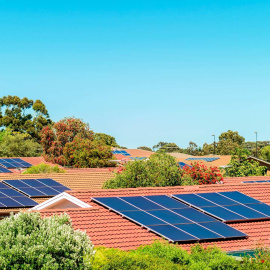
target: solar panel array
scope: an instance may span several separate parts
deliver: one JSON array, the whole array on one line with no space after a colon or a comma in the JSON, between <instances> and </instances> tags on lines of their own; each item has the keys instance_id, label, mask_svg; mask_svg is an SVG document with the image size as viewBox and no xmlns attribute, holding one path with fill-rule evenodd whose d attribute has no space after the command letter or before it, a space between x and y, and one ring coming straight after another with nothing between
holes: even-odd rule
<instances>
[{"instance_id":1,"label":"solar panel array","mask_svg":"<svg viewBox=\"0 0 270 270\"><path fill-rule=\"evenodd\" d=\"M218 239L246 237L247 235L187 205L165 195L158 195L154 196L121 197L113 197L91 198L96 202L112 210L155 233L164 237L170 241L174 242L189 241L195 241L213 239Z\"/></svg>"},{"instance_id":2,"label":"solar panel array","mask_svg":"<svg viewBox=\"0 0 270 270\"><path fill-rule=\"evenodd\" d=\"M0 167L0 173L13 173L11 171L1 166Z\"/></svg>"},{"instance_id":3,"label":"solar panel array","mask_svg":"<svg viewBox=\"0 0 270 270\"><path fill-rule=\"evenodd\" d=\"M28 207L32 207L37 205L38 203L29 198L13 189L9 187L2 183L0 183L0 208L13 208Z\"/></svg>"},{"instance_id":4,"label":"solar panel array","mask_svg":"<svg viewBox=\"0 0 270 270\"><path fill-rule=\"evenodd\" d=\"M191 168L192 166L183 162L179 162L178 165L181 166L179 167L183 169L184 166L187 166Z\"/></svg>"},{"instance_id":5,"label":"solar panel array","mask_svg":"<svg viewBox=\"0 0 270 270\"><path fill-rule=\"evenodd\" d=\"M187 194L177 194L172 196L184 203L188 204L193 207L202 211L224 222L243 221L265 219L270 219L270 206L259 201L255 199L237 191L230 192L209 193Z\"/></svg>"},{"instance_id":6,"label":"solar panel array","mask_svg":"<svg viewBox=\"0 0 270 270\"><path fill-rule=\"evenodd\" d=\"M70 190L70 189L63 185L49 178L45 178L47 179L32 179L10 180L5 180L2 182L17 190L30 197L49 197L57 195L65 191L66 190Z\"/></svg>"},{"instance_id":7,"label":"solar panel array","mask_svg":"<svg viewBox=\"0 0 270 270\"><path fill-rule=\"evenodd\" d=\"M219 159L219 157L209 157L211 158L206 157L208 158L204 157L206 158L201 157L199 158L188 158L185 160L203 160L207 162L212 162Z\"/></svg>"},{"instance_id":8,"label":"solar panel array","mask_svg":"<svg viewBox=\"0 0 270 270\"><path fill-rule=\"evenodd\" d=\"M131 157L132 160L141 160L146 159L146 157Z\"/></svg>"},{"instance_id":9,"label":"solar panel array","mask_svg":"<svg viewBox=\"0 0 270 270\"><path fill-rule=\"evenodd\" d=\"M23 168L28 168L32 166L30 163L26 162L23 160L19 158L1 158L0 161L0 165L8 169Z\"/></svg>"},{"instance_id":10,"label":"solar panel array","mask_svg":"<svg viewBox=\"0 0 270 270\"><path fill-rule=\"evenodd\" d=\"M270 182L270 180L257 180L253 181L242 181L242 183L265 183Z\"/></svg>"},{"instance_id":11,"label":"solar panel array","mask_svg":"<svg viewBox=\"0 0 270 270\"><path fill-rule=\"evenodd\" d=\"M114 154L121 154L125 156L131 156L129 153L124 150L115 150L111 152Z\"/></svg>"}]
</instances>

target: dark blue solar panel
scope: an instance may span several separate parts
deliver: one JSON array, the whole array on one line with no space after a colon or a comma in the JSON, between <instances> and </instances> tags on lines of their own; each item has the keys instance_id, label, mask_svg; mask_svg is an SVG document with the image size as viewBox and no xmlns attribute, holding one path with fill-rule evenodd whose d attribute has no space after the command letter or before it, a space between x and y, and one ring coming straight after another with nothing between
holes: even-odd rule
<instances>
[{"instance_id":1,"label":"dark blue solar panel","mask_svg":"<svg viewBox=\"0 0 270 270\"><path fill-rule=\"evenodd\" d=\"M25 197L13 197L14 199L20 203L25 207L32 207L36 205L38 205L38 203L37 203L31 199L27 197L23 196Z\"/></svg>"},{"instance_id":2,"label":"dark blue solar panel","mask_svg":"<svg viewBox=\"0 0 270 270\"><path fill-rule=\"evenodd\" d=\"M29 187L28 185L19 180L4 180L2 181L10 186L15 187L13 188L18 188L18 189L22 187L26 187L25 188Z\"/></svg>"},{"instance_id":3,"label":"dark blue solar panel","mask_svg":"<svg viewBox=\"0 0 270 270\"><path fill-rule=\"evenodd\" d=\"M222 235L227 238L233 238L242 237L246 237L247 235L223 223L219 222L211 222L207 223L203 223L203 226L211 230L212 230L217 233Z\"/></svg>"},{"instance_id":4,"label":"dark blue solar panel","mask_svg":"<svg viewBox=\"0 0 270 270\"><path fill-rule=\"evenodd\" d=\"M229 198L239 202L240 203L244 204L261 203L261 202L255 199L244 194L237 191L234 191L230 192L218 192L221 194Z\"/></svg>"},{"instance_id":5,"label":"dark blue solar panel","mask_svg":"<svg viewBox=\"0 0 270 270\"><path fill-rule=\"evenodd\" d=\"M37 189L37 190L43 193L48 196L54 196L60 194L60 192L52 188L48 187L40 187L35 189Z\"/></svg>"},{"instance_id":6,"label":"dark blue solar panel","mask_svg":"<svg viewBox=\"0 0 270 270\"><path fill-rule=\"evenodd\" d=\"M262 203L260 204L252 204L246 205L249 207L264 214L268 216L270 216L270 206L266 204Z\"/></svg>"},{"instance_id":7,"label":"dark blue solar panel","mask_svg":"<svg viewBox=\"0 0 270 270\"><path fill-rule=\"evenodd\" d=\"M200 239L206 239L204 240L211 239L215 239L224 238L223 236L216 233L212 231L197 224L179 224L174 226L178 227L186 232L191 234Z\"/></svg>"},{"instance_id":8,"label":"dark blue solar panel","mask_svg":"<svg viewBox=\"0 0 270 270\"><path fill-rule=\"evenodd\" d=\"M139 209L127 203L116 197L104 197L102 198L95 198L95 200L104 205L119 212L126 211L130 211L137 210Z\"/></svg>"},{"instance_id":9,"label":"dark blue solar panel","mask_svg":"<svg viewBox=\"0 0 270 270\"><path fill-rule=\"evenodd\" d=\"M164 207L169 209L176 208L185 208L189 207L189 206L178 201L165 195L156 195L152 196L145 196L145 198L147 198L156 203L159 204Z\"/></svg>"},{"instance_id":10,"label":"dark blue solar panel","mask_svg":"<svg viewBox=\"0 0 270 270\"><path fill-rule=\"evenodd\" d=\"M24 168L28 168L32 166L33 165L21 159L17 158L13 158L13 160L14 160L24 167Z\"/></svg>"},{"instance_id":11,"label":"dark blue solar panel","mask_svg":"<svg viewBox=\"0 0 270 270\"><path fill-rule=\"evenodd\" d=\"M155 203L154 203L150 201L145 198L141 197L119 197L121 198L127 202L130 203L135 206L143 210L153 210L164 209L164 208Z\"/></svg>"},{"instance_id":12,"label":"dark blue solar panel","mask_svg":"<svg viewBox=\"0 0 270 270\"><path fill-rule=\"evenodd\" d=\"M131 219L136 222L146 226L153 225L161 225L166 224L165 222L161 220L156 217L153 216L148 213L139 210L137 211L128 211L122 212L122 214L130 219Z\"/></svg>"},{"instance_id":13,"label":"dark blue solar panel","mask_svg":"<svg viewBox=\"0 0 270 270\"><path fill-rule=\"evenodd\" d=\"M193 222L177 214L172 212L169 210L155 210L153 211L146 211L149 213L165 221L166 222L172 224L191 223Z\"/></svg>"},{"instance_id":14,"label":"dark blue solar panel","mask_svg":"<svg viewBox=\"0 0 270 270\"><path fill-rule=\"evenodd\" d=\"M3 189L9 188L10 188L10 187L1 182L0 183L0 189L5 188Z\"/></svg>"},{"instance_id":15,"label":"dark blue solar panel","mask_svg":"<svg viewBox=\"0 0 270 270\"><path fill-rule=\"evenodd\" d=\"M0 173L13 173L11 171L5 168L0 166Z\"/></svg>"},{"instance_id":16,"label":"dark blue solar panel","mask_svg":"<svg viewBox=\"0 0 270 270\"><path fill-rule=\"evenodd\" d=\"M25 197L24 195L20 193L13 189L9 188L4 188L6 189L0 189L0 193L1 192L10 197L16 197L14 196L19 197Z\"/></svg>"},{"instance_id":17,"label":"dark blue solar panel","mask_svg":"<svg viewBox=\"0 0 270 270\"><path fill-rule=\"evenodd\" d=\"M7 168L27 168L33 166L30 163L26 162L23 160L19 158L3 158L1 159L0 160L0 164L1 164Z\"/></svg>"},{"instance_id":18,"label":"dark blue solar panel","mask_svg":"<svg viewBox=\"0 0 270 270\"><path fill-rule=\"evenodd\" d=\"M54 180L49 178L45 178L47 179L37 179L37 181L43 183L43 184L51 187L57 186L61 187L60 186L67 188L65 189L68 190L70 189L68 188Z\"/></svg>"},{"instance_id":19,"label":"dark blue solar panel","mask_svg":"<svg viewBox=\"0 0 270 270\"><path fill-rule=\"evenodd\" d=\"M215 206L217 205L204 199L200 197L195 194L176 194L178 195L173 195L173 197L189 204L198 207L202 207Z\"/></svg>"},{"instance_id":20,"label":"dark blue solar panel","mask_svg":"<svg viewBox=\"0 0 270 270\"><path fill-rule=\"evenodd\" d=\"M205 228L205 224L214 223L220 223L217 220L189 207L178 209L180 208L176 208L157 210L149 210L146 211L141 208L158 207L153 203L149 205L148 202L152 203L144 197L136 196L138 197L133 197L93 198L93 200L117 212L123 216L139 224L148 228L152 231L172 241L187 241L202 240L223 238L222 234L212 229ZM170 206L174 207L173 201L171 203L171 197L160 195L158 196L147 196L147 198L157 201L161 204L167 204ZM182 224L192 224L192 226L187 226L185 231L185 226L179 226ZM130 204L124 202L119 198L127 199ZM240 232L237 237L246 236ZM206 207L211 209L217 207ZM136 207L132 205L132 203L136 204ZM230 237L235 237L233 233ZM164 203L162 202L162 198L164 198ZM233 229L234 233L237 231ZM222 228L227 228L226 226Z\"/></svg>"},{"instance_id":21,"label":"dark blue solar panel","mask_svg":"<svg viewBox=\"0 0 270 270\"><path fill-rule=\"evenodd\" d=\"M217 206L215 207L202 207L202 210L209 214L214 216L226 222L227 221L234 221L244 220L248 219L243 216L235 213L222 207Z\"/></svg>"},{"instance_id":22,"label":"dark blue solar panel","mask_svg":"<svg viewBox=\"0 0 270 270\"><path fill-rule=\"evenodd\" d=\"M260 213L247 207L243 205L233 205L231 206L226 206L226 208L240 215L244 215L246 218L251 219L258 219L267 218L267 216Z\"/></svg>"},{"instance_id":23,"label":"dark blue solar panel","mask_svg":"<svg viewBox=\"0 0 270 270\"><path fill-rule=\"evenodd\" d=\"M187 166L191 168L193 166L190 166L190 165L183 162L179 162L178 164L183 170L184 166Z\"/></svg>"},{"instance_id":24,"label":"dark blue solar panel","mask_svg":"<svg viewBox=\"0 0 270 270\"><path fill-rule=\"evenodd\" d=\"M0 203L6 206L7 207L12 207L10 208L15 207L22 207L23 205L16 201L11 198L7 198L9 197L5 198L0 198Z\"/></svg>"},{"instance_id":25,"label":"dark blue solar panel","mask_svg":"<svg viewBox=\"0 0 270 270\"><path fill-rule=\"evenodd\" d=\"M0 158L0 165L1 165L9 169L16 168L16 166L10 163L3 161L2 162Z\"/></svg>"},{"instance_id":26,"label":"dark blue solar panel","mask_svg":"<svg viewBox=\"0 0 270 270\"><path fill-rule=\"evenodd\" d=\"M49 179L32 179L12 180L4 180L3 182L8 184L9 186L13 187L18 190L31 197L43 197L54 196L59 194L64 191L70 189L63 185L53 180L48 178Z\"/></svg>"},{"instance_id":27,"label":"dark blue solar panel","mask_svg":"<svg viewBox=\"0 0 270 270\"><path fill-rule=\"evenodd\" d=\"M191 220L196 223L208 222L212 222L217 221L216 219L209 216L196 210L192 208L187 208L183 209L173 209L171 210Z\"/></svg>"},{"instance_id":28,"label":"dark blue solar panel","mask_svg":"<svg viewBox=\"0 0 270 270\"><path fill-rule=\"evenodd\" d=\"M240 204L235 201L227 198L219 194L215 193L201 193L197 194L197 195L211 201L212 202L222 206Z\"/></svg>"},{"instance_id":29,"label":"dark blue solar panel","mask_svg":"<svg viewBox=\"0 0 270 270\"><path fill-rule=\"evenodd\" d=\"M8 197L8 196L1 192L0 193L0 198L3 198Z\"/></svg>"},{"instance_id":30,"label":"dark blue solar panel","mask_svg":"<svg viewBox=\"0 0 270 270\"><path fill-rule=\"evenodd\" d=\"M20 181L31 187L35 187L34 188L38 187L42 187L46 186L44 184L40 182L35 180L36 179L24 179L20 180Z\"/></svg>"},{"instance_id":31,"label":"dark blue solar panel","mask_svg":"<svg viewBox=\"0 0 270 270\"><path fill-rule=\"evenodd\" d=\"M186 241L190 241L199 240L198 238L189 234L185 232L180 230L181 229L176 228L171 225L162 225L158 226L149 226L149 228L158 234L167 238L175 242Z\"/></svg>"},{"instance_id":32,"label":"dark blue solar panel","mask_svg":"<svg viewBox=\"0 0 270 270\"><path fill-rule=\"evenodd\" d=\"M46 194L45 194L41 192L36 189L29 187L24 187L20 188L20 191L30 197L46 197Z\"/></svg>"}]
</instances>

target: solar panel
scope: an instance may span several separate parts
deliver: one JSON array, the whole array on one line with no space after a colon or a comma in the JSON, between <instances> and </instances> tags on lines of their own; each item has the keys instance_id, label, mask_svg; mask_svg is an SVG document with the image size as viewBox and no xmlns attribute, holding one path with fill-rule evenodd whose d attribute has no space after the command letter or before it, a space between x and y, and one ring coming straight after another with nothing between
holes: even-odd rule
<instances>
[{"instance_id":1,"label":"solar panel","mask_svg":"<svg viewBox=\"0 0 270 270\"><path fill-rule=\"evenodd\" d=\"M173 195L173 197L181 201L189 204L193 207L198 209L224 222L237 221L246 221L251 220L270 219L270 205L268 209L267 205L263 206L259 206L251 207L254 205L260 205L263 203L255 199L237 191L232 191L230 192L209 193L187 194L181 194Z\"/></svg>"},{"instance_id":2,"label":"solar panel","mask_svg":"<svg viewBox=\"0 0 270 270\"><path fill-rule=\"evenodd\" d=\"M187 166L191 168L193 166L190 166L190 165L183 162L179 162L178 165L183 169L184 166Z\"/></svg>"},{"instance_id":3,"label":"solar panel","mask_svg":"<svg viewBox=\"0 0 270 270\"><path fill-rule=\"evenodd\" d=\"M18 190L26 195L30 197L48 197L57 195L61 193L66 190L70 190L67 187L53 180L53 179L48 178L46 179L32 179L10 180L4 180L3 182L8 185Z\"/></svg>"},{"instance_id":4,"label":"solar panel","mask_svg":"<svg viewBox=\"0 0 270 270\"><path fill-rule=\"evenodd\" d=\"M256 180L252 181L242 181L242 183L269 183L270 181L270 180Z\"/></svg>"},{"instance_id":5,"label":"solar panel","mask_svg":"<svg viewBox=\"0 0 270 270\"><path fill-rule=\"evenodd\" d=\"M12 208L31 207L36 206L38 203L29 198L6 185L2 183L0 183L0 208Z\"/></svg>"},{"instance_id":6,"label":"solar panel","mask_svg":"<svg viewBox=\"0 0 270 270\"><path fill-rule=\"evenodd\" d=\"M1 166L0 167L0 173L13 173L11 171Z\"/></svg>"},{"instance_id":7,"label":"solar panel","mask_svg":"<svg viewBox=\"0 0 270 270\"><path fill-rule=\"evenodd\" d=\"M188 158L185 160L203 160L207 162L212 162L219 159L219 157L215 157L207 158L202 157L198 158Z\"/></svg>"},{"instance_id":8,"label":"solar panel","mask_svg":"<svg viewBox=\"0 0 270 270\"><path fill-rule=\"evenodd\" d=\"M222 223L215 219L174 199L164 195L157 195L153 196L118 197L91 198L96 202L118 213L122 216L160 235L173 242L190 241L196 241L201 240L240 237L246 237L247 235L232 228L228 229L228 231L232 230L234 232L231 236L228 232L226 237L224 234L217 232L212 228L211 229L207 228L209 223ZM222 224L224 229L230 226Z\"/></svg>"},{"instance_id":9,"label":"solar panel","mask_svg":"<svg viewBox=\"0 0 270 270\"><path fill-rule=\"evenodd\" d=\"M14 168L12 169L17 168L28 168L32 166L30 163L26 162L23 160L19 158L1 158L0 161L0 165L4 167L9 169Z\"/></svg>"}]
</instances>

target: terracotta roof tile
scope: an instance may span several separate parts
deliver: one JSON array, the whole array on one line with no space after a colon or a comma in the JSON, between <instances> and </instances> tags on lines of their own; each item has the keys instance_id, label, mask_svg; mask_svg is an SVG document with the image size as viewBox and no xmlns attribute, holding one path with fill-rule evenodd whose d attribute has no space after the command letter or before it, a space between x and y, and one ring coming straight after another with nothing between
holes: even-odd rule
<instances>
[{"instance_id":1,"label":"terracotta roof tile","mask_svg":"<svg viewBox=\"0 0 270 270\"><path fill-rule=\"evenodd\" d=\"M270 205L270 184L251 184L227 183L227 184L184 187L145 188L109 190L102 190L68 191L68 193L95 207L95 211L90 209L82 211L79 209L65 211L70 215L74 228L84 230L92 240L94 245L100 246L119 248L126 250L135 249L141 245L150 244L157 239L163 240L159 236L143 228L113 212L91 201L91 197L116 196L131 196L173 194L177 193L181 194L195 192L199 193L206 192L232 191L237 190L264 202ZM221 240L202 243L204 246L215 245L226 251L254 249L259 242L268 246L270 245L270 221L261 221L241 223L234 223L229 225L249 235L248 239ZM180 246L186 249L190 248L192 244L180 244ZM52 215L55 211L40 212L47 216Z\"/></svg>"}]
</instances>

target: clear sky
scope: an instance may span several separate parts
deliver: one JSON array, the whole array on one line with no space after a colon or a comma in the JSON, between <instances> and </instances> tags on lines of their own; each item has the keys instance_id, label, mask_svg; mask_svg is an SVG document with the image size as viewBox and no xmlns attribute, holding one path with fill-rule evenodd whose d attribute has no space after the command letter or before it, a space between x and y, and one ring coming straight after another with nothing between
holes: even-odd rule
<instances>
[{"instance_id":1,"label":"clear sky","mask_svg":"<svg viewBox=\"0 0 270 270\"><path fill-rule=\"evenodd\" d=\"M224 0L128 1L34 0L0 0L0 94L40 99L45 103L53 120L57 121L66 116L75 116L89 123L92 129L97 132L102 132L115 136L119 144L131 148L135 148L142 145L152 146L160 141L175 142L181 147L186 147L190 140L200 145L206 142L211 143L213 139L212 134L218 136L221 132L231 129L237 131L248 140L255 140L254 131L258 131L258 140L270 140L270 1Z\"/></svg>"}]
</instances>

